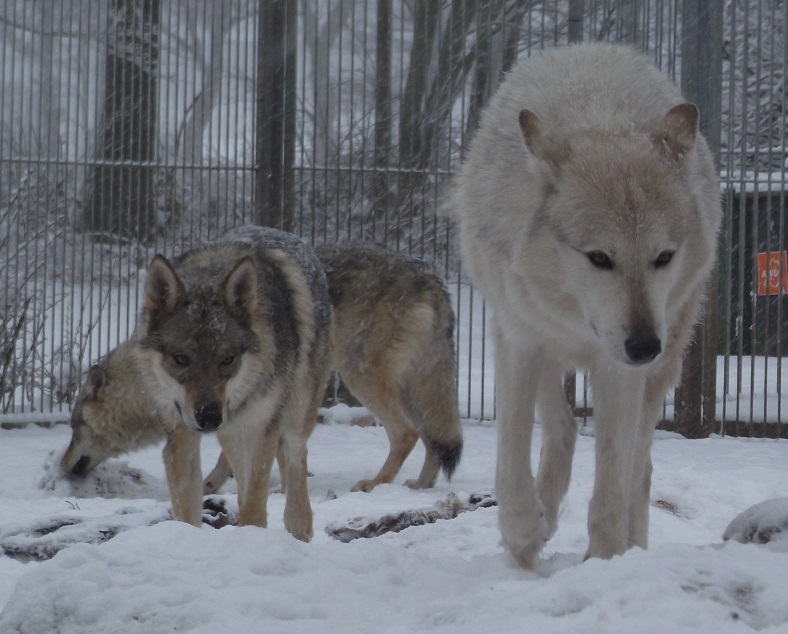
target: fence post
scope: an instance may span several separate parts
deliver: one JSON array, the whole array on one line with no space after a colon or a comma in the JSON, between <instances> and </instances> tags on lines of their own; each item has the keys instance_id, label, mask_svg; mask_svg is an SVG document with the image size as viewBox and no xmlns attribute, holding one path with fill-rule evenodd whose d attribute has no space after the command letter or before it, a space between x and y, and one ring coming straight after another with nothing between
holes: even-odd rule
<instances>
[{"instance_id":1,"label":"fence post","mask_svg":"<svg viewBox=\"0 0 788 634\"><path fill-rule=\"evenodd\" d=\"M294 227L294 188L296 65L297 0L260 0L258 9L255 154L256 161L255 178L255 219L258 224L292 231Z\"/></svg>"},{"instance_id":2,"label":"fence post","mask_svg":"<svg viewBox=\"0 0 788 634\"><path fill-rule=\"evenodd\" d=\"M584 0L569 0L568 11L568 43L571 44L583 42L583 34ZM577 376L576 372L572 372L565 377L564 384L564 388L567 399L575 414L577 416L576 380Z\"/></svg>"},{"instance_id":3,"label":"fence post","mask_svg":"<svg viewBox=\"0 0 788 634\"><path fill-rule=\"evenodd\" d=\"M682 9L681 88L685 97L698 106L700 113L700 131L705 137L716 160L719 156L721 128L722 41L723 0L684 0ZM716 402L717 288L715 268L707 292L703 324L696 326L692 343L685 356L680 385L676 392L674 430L689 438L706 438L714 431Z\"/></svg>"}]
</instances>

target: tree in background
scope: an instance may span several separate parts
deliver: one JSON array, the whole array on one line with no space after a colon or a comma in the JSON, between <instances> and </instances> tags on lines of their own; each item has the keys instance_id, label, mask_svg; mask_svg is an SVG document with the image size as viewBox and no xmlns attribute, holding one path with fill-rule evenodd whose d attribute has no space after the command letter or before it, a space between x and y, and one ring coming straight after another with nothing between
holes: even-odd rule
<instances>
[{"instance_id":1,"label":"tree in background","mask_svg":"<svg viewBox=\"0 0 788 634\"><path fill-rule=\"evenodd\" d=\"M97 152L97 163L88 177L84 224L85 229L95 234L117 234L142 242L149 241L156 229L155 183L153 162L156 157L156 141L159 17L159 0L112 0L108 20L103 113Z\"/></svg>"}]
</instances>

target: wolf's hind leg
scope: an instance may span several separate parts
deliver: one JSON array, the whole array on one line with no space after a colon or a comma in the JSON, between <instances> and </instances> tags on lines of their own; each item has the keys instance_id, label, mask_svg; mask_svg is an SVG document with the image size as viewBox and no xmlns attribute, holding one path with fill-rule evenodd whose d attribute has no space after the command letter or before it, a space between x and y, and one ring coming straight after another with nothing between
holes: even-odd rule
<instances>
[{"instance_id":1,"label":"wolf's hind leg","mask_svg":"<svg viewBox=\"0 0 788 634\"><path fill-rule=\"evenodd\" d=\"M345 382L353 393L382 423L390 443L389 452L383 465L375 477L358 481L350 490L370 492L377 484L390 483L394 478L411 452L419 437L417 430L408 419L401 405L399 388L386 381L378 381L373 388L355 381L351 378Z\"/></svg>"},{"instance_id":2,"label":"wolf's hind leg","mask_svg":"<svg viewBox=\"0 0 788 634\"><path fill-rule=\"evenodd\" d=\"M211 472L205 479L203 483L203 494L208 495L216 493L232 475L232 471L226 455L222 452L219 457L216 464Z\"/></svg>"},{"instance_id":3,"label":"wolf's hind leg","mask_svg":"<svg viewBox=\"0 0 788 634\"><path fill-rule=\"evenodd\" d=\"M563 389L560 368L545 361L537 399L537 410L543 433L543 437L536 486L539 498L544 506L546 519L550 535L554 533L557 527L559 506L569 487L573 456L577 434L577 425Z\"/></svg>"},{"instance_id":4,"label":"wolf's hind leg","mask_svg":"<svg viewBox=\"0 0 788 634\"><path fill-rule=\"evenodd\" d=\"M418 479L409 479L405 481L405 485L414 490L431 488L435 486L439 470L439 462L436 453L430 446L428 439L422 438L425 448L425 459L420 473Z\"/></svg>"}]
</instances>

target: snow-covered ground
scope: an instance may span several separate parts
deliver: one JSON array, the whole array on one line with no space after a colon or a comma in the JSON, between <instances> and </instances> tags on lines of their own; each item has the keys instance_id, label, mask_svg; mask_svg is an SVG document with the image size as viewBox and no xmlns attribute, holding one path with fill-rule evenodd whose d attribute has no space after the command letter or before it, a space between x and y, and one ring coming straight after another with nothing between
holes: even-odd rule
<instances>
[{"instance_id":1,"label":"snow-covered ground","mask_svg":"<svg viewBox=\"0 0 788 634\"><path fill-rule=\"evenodd\" d=\"M586 512L593 482L593 438L585 432L579 439L570 491L562 507L558 532L544 548L542 562L536 574L515 568L500 547L496 507L468 511L455 518L344 544L325 533L325 526L430 508L453 492L462 500L493 489L496 436L494 424L464 421L466 451L452 483L441 479L435 490L411 491L401 482L418 474L424 454L419 445L393 484L380 486L370 493L350 493L353 482L373 475L383 462L389 444L382 427L360 428L336 421L317 428L310 442L310 491L315 517L315 538L307 544L296 541L283 530L283 495L273 493L269 500L269 529L193 527L166 519L169 504L160 451L155 448L110 461L77 489L58 477L55 463L69 440L68 427L0 430L0 545L20 554L0 557L0 633L215 632L425 632L697 632L788 631L788 529L763 546L721 540L728 523L748 506L788 493L788 441L715 438L695 442L660 434L655 442L649 551L634 550L610 561L582 560L587 543ZM203 441L204 470L210 469L220 450L213 436ZM20 561L21 554L57 552L52 559ZM230 510L236 505L231 481L221 493ZM769 505L767 517L785 507Z\"/></svg>"}]
</instances>

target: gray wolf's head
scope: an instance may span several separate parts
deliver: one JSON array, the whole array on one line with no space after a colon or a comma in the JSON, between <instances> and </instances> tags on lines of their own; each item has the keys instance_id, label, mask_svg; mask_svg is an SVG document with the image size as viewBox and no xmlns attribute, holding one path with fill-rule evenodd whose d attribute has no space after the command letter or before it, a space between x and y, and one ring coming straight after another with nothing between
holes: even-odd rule
<instances>
[{"instance_id":1,"label":"gray wolf's head","mask_svg":"<svg viewBox=\"0 0 788 634\"><path fill-rule=\"evenodd\" d=\"M672 107L650 131L590 129L567 138L558 131L545 129L539 118L528 109L520 112L520 129L542 183L542 201L520 247L519 259L531 291L555 308L556 319L573 314L572 325L584 338L596 340L612 359L631 365L645 365L657 359L668 343L670 329L689 293L698 292L697 281L708 265L709 237L704 235L699 199L692 175L696 158L698 109L687 103Z\"/></svg>"},{"instance_id":2,"label":"gray wolf's head","mask_svg":"<svg viewBox=\"0 0 788 634\"><path fill-rule=\"evenodd\" d=\"M168 403L177 411L177 415L191 430L208 432L217 430L228 416L233 385L244 382L243 375L250 371L245 356L259 349L259 340L252 327L257 308L257 275L254 261L249 257L240 257L217 285L209 276L196 276L185 284L164 256L156 255L149 265L145 290L143 318L145 331L137 358L143 376L149 370L151 375L143 377L158 403Z\"/></svg>"}]
</instances>

